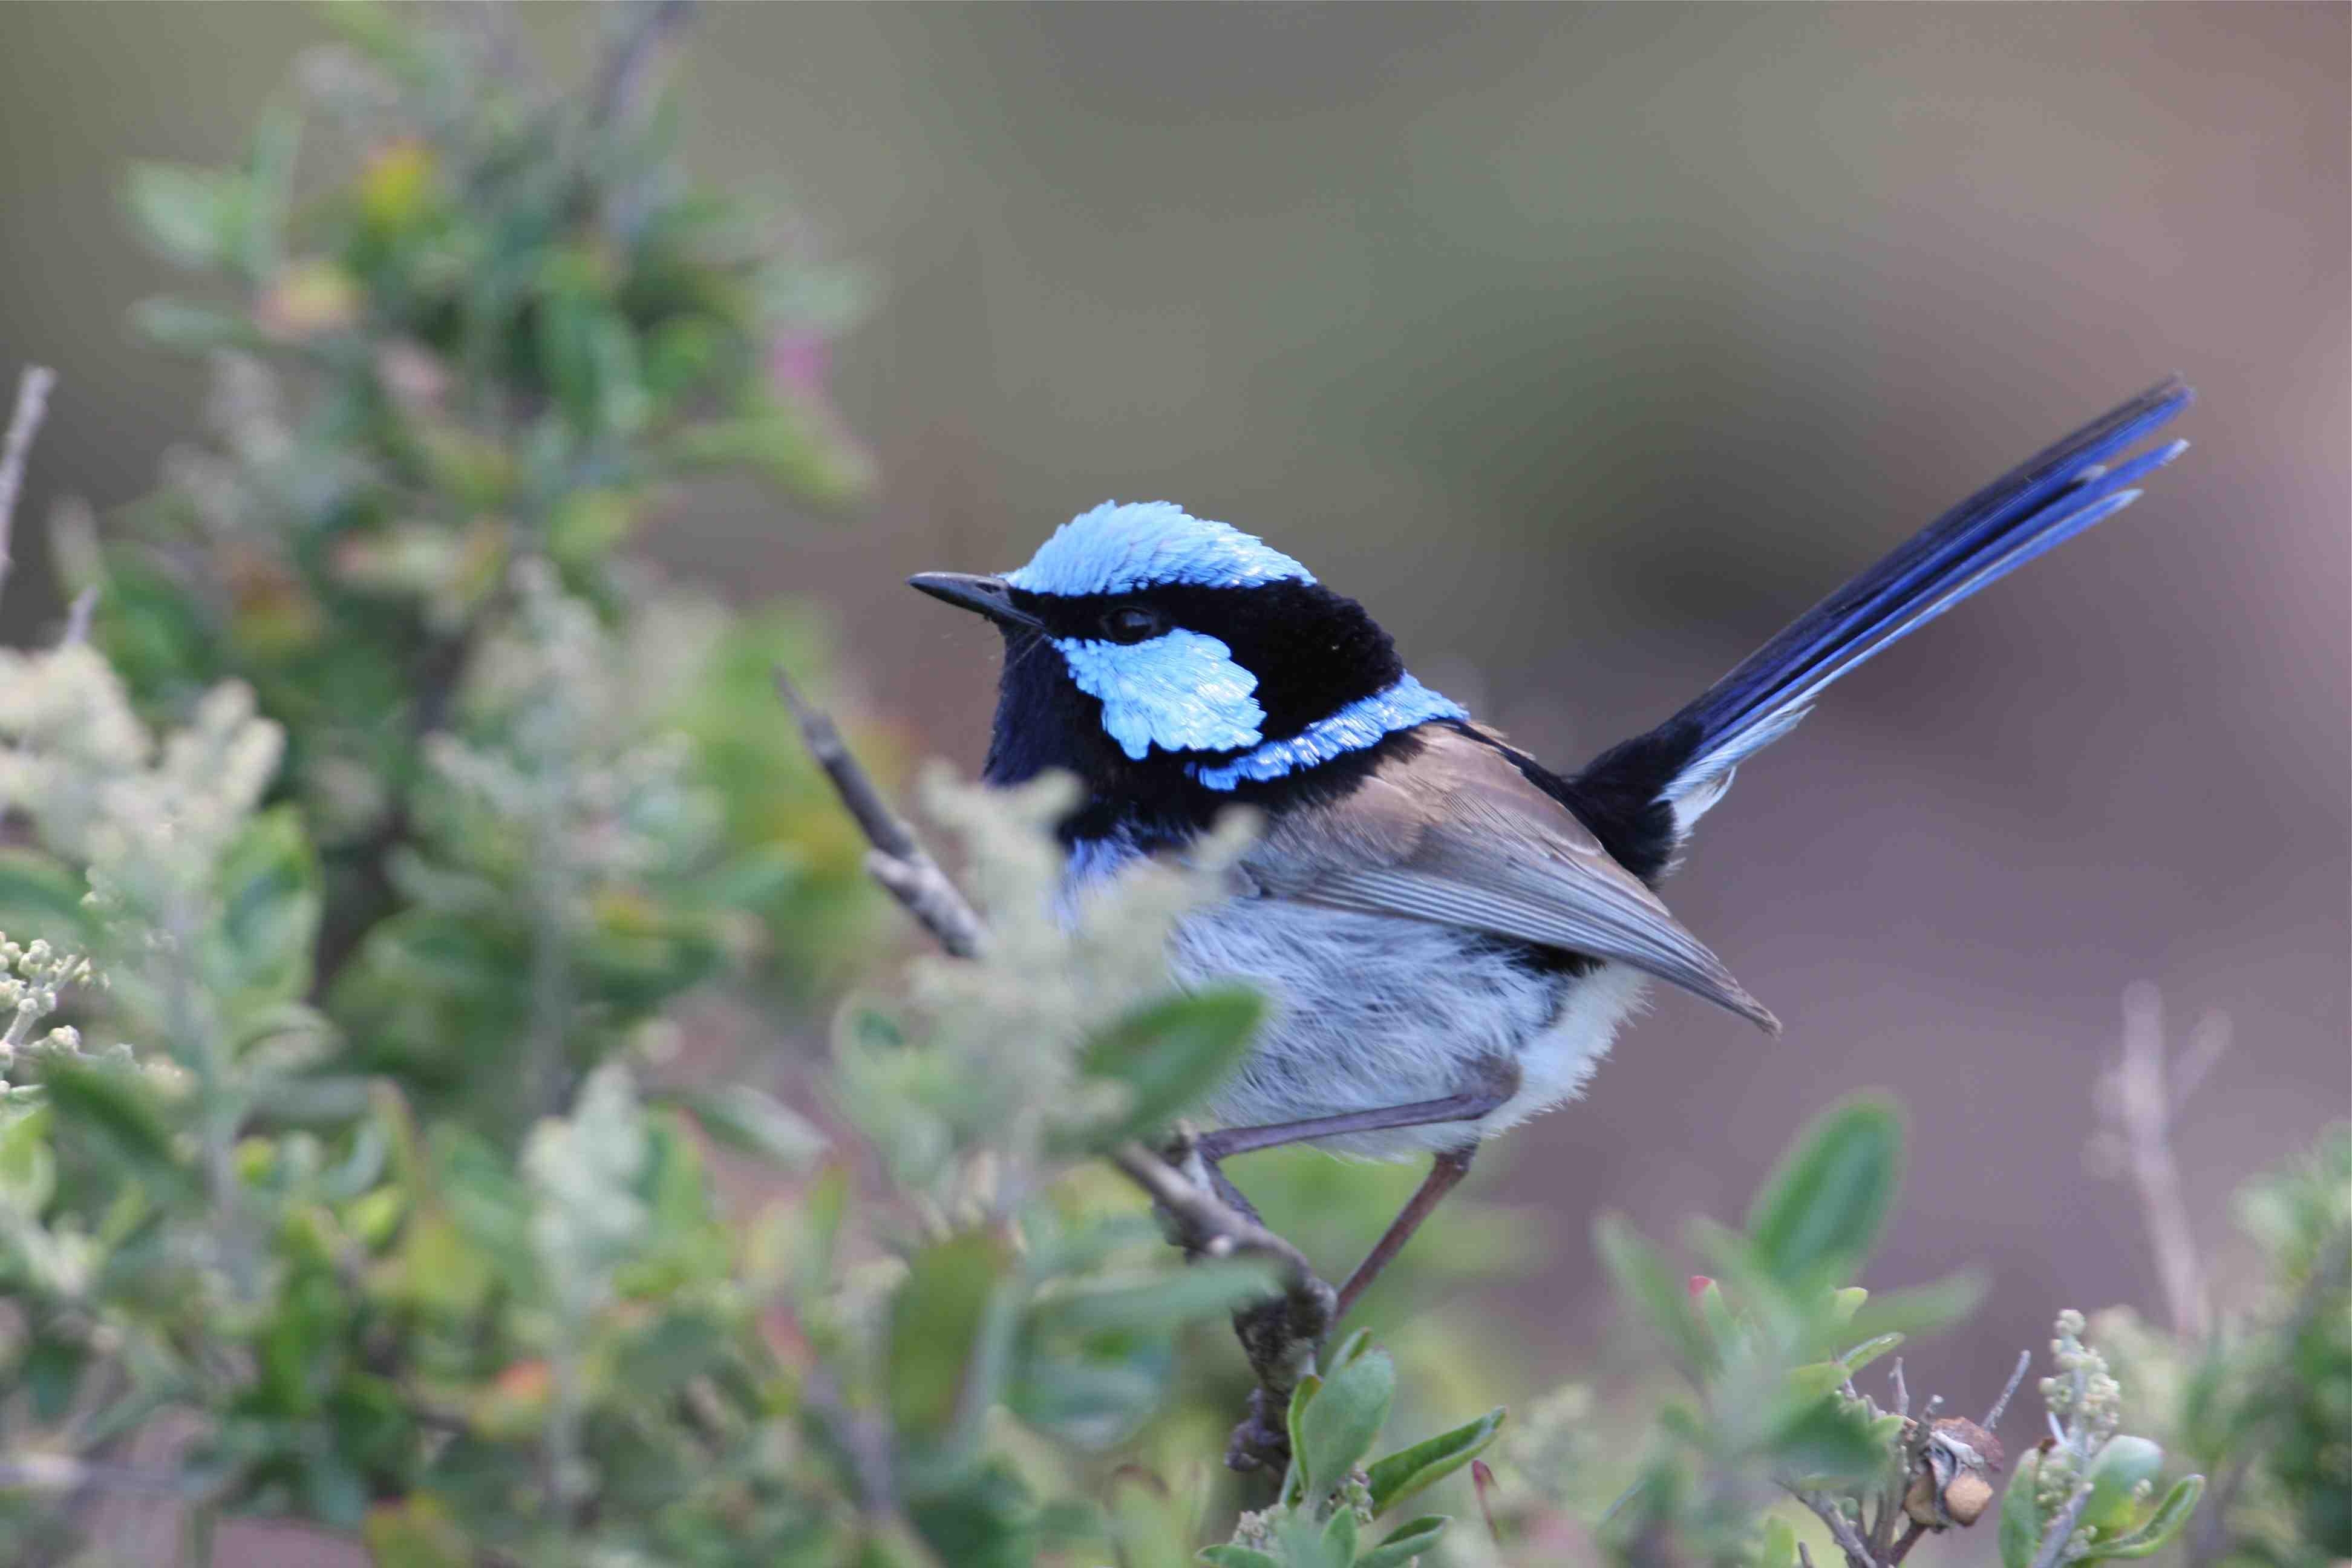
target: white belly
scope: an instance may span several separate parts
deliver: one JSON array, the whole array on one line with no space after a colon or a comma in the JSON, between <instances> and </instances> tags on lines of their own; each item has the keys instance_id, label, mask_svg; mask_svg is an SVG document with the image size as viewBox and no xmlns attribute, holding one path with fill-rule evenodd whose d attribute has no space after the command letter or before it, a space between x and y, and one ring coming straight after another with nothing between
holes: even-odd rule
<instances>
[{"instance_id":1,"label":"white belly","mask_svg":"<svg viewBox=\"0 0 2352 1568\"><path fill-rule=\"evenodd\" d=\"M1502 947L1460 929L1395 917L1324 910L1274 900L1243 900L1211 907L1185 919L1174 937L1172 961L1180 979L1194 984L1227 977L1249 980L1269 993L1276 1008L1255 1051L1209 1109L1222 1126L1252 1126L1446 1098L1468 1088L1480 1058L1503 1058L1518 1066L1521 1085L1510 1101L1480 1120L1348 1135L1318 1142L1327 1151L1375 1159L1404 1159L1490 1135L1577 1097L1622 1023L1639 1005L1645 977L1615 963L1575 978L1532 973Z\"/></svg>"}]
</instances>

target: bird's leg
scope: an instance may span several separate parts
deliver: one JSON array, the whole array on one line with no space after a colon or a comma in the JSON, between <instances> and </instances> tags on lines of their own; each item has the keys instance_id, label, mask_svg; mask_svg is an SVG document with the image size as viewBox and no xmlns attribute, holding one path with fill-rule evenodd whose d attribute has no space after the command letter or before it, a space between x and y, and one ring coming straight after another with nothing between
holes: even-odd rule
<instances>
[{"instance_id":1,"label":"bird's leg","mask_svg":"<svg viewBox=\"0 0 2352 1568\"><path fill-rule=\"evenodd\" d=\"M1255 1212L1223 1175L1218 1162L1230 1155L1313 1139L1479 1119L1504 1105L1518 1089L1521 1074L1516 1062L1491 1056L1477 1062L1471 1087L1439 1100L1246 1128L1220 1130L1200 1137L1196 1146L1219 1193L1254 1216ZM1462 1148L1438 1153L1425 1180L1340 1290L1333 1320L1336 1323L1411 1238L1428 1215L1468 1172L1477 1145L1475 1138Z\"/></svg>"},{"instance_id":2,"label":"bird's leg","mask_svg":"<svg viewBox=\"0 0 2352 1568\"><path fill-rule=\"evenodd\" d=\"M1250 1397L1249 1415L1232 1435L1227 1452L1227 1466L1241 1472L1268 1466L1277 1469L1288 1460L1287 1406L1295 1373L1290 1364L1301 1349L1312 1354L1357 1297L1409 1240L1427 1215L1467 1171L1477 1142L1475 1137L1464 1148L1439 1154L1430 1174L1333 1302L1328 1315L1313 1323L1297 1321L1288 1300L1279 1297L1241 1307L1234 1314L1234 1329L1261 1381ZM1475 1062L1466 1088L1451 1096L1398 1106L1212 1132L1192 1142L1185 1153L1197 1156L1218 1195L1255 1219L1255 1211L1223 1174L1218 1162L1233 1154L1318 1138L1475 1120L1507 1103L1520 1085L1519 1068L1507 1058L1488 1057Z\"/></svg>"},{"instance_id":3,"label":"bird's leg","mask_svg":"<svg viewBox=\"0 0 2352 1568\"><path fill-rule=\"evenodd\" d=\"M1497 1057L1479 1063L1479 1080L1473 1088L1441 1099L1244 1128L1223 1129L1202 1135L1197 1145L1202 1156L1213 1167L1228 1156L1290 1143L1350 1134L1475 1120L1504 1105L1518 1089L1519 1072L1516 1064Z\"/></svg>"},{"instance_id":4,"label":"bird's leg","mask_svg":"<svg viewBox=\"0 0 2352 1568\"><path fill-rule=\"evenodd\" d=\"M1437 1205L1468 1173L1478 1147L1475 1142L1436 1154L1429 1173L1380 1239L1339 1290L1333 1319L1335 1324L1345 1317L1351 1307L1408 1242Z\"/></svg>"}]
</instances>

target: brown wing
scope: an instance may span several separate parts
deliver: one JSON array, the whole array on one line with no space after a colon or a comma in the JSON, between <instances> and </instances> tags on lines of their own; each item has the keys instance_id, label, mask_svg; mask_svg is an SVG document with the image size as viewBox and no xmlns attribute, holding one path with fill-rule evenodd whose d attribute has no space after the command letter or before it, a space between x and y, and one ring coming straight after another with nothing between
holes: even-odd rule
<instances>
[{"instance_id":1,"label":"brown wing","mask_svg":"<svg viewBox=\"0 0 2352 1568\"><path fill-rule=\"evenodd\" d=\"M1384 767L1341 803L1285 814L1243 863L1249 875L1272 896L1338 909L1394 915L1465 927L1551 948L1621 962L1714 1002L1777 1034L1780 1025L1639 879L1612 859L1591 831L1492 747L1453 731L1433 728L1417 755Z\"/></svg>"}]
</instances>

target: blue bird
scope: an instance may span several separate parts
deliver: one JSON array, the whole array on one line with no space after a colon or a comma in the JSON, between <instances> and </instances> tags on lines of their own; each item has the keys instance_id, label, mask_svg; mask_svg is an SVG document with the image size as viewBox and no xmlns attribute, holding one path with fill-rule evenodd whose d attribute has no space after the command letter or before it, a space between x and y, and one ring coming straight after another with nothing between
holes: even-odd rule
<instances>
[{"instance_id":1,"label":"blue bird","mask_svg":"<svg viewBox=\"0 0 2352 1568\"><path fill-rule=\"evenodd\" d=\"M1955 604L2133 501L2135 482L2186 449L2181 440L2124 456L2191 402L2189 389L2170 379L2079 430L1969 498L1804 615L1664 723L1564 775L1552 772L1414 678L1366 610L1258 538L1164 502L1102 505L1063 524L1023 567L998 576L926 573L912 586L993 620L1007 648L985 778L1002 785L1062 768L1084 782L1083 802L1063 826L1073 888L1140 857L1182 851L1224 807L1244 803L1265 814L1264 835L1241 861L1232 896L1187 918L1172 937L1172 965L1186 982L1240 977L1267 991L1276 1010L1250 1056L1214 1100L1201 1152L1209 1162L1297 1141L1376 1159L1433 1155L1429 1177L1339 1293L1342 1314L1465 1172L1482 1139L1576 1098L1652 979L1685 988L1777 1035L1780 1026L1654 893L1690 834L1750 755L1791 731L1830 683Z\"/></svg>"}]
</instances>

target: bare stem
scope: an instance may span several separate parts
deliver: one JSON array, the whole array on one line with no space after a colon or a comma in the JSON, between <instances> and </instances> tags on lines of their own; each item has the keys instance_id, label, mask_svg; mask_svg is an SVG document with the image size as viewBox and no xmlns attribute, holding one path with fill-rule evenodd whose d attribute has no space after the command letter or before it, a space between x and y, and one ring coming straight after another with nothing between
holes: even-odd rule
<instances>
[{"instance_id":1,"label":"bare stem","mask_svg":"<svg viewBox=\"0 0 2352 1568\"><path fill-rule=\"evenodd\" d=\"M1822 1521L1845 1556L1851 1568L1877 1568L1867 1544L1833 1500L1821 1493L1791 1487L1786 1489Z\"/></svg>"},{"instance_id":2,"label":"bare stem","mask_svg":"<svg viewBox=\"0 0 2352 1568\"><path fill-rule=\"evenodd\" d=\"M2161 998L2153 985L2137 983L2125 992L2122 1053L2103 1084L2103 1115L2123 1145L2158 1264L2173 1329L2186 1342L2201 1343L2210 1331L2210 1300L2170 1143L2172 1117L2178 1101L2168 1081ZM2208 1030L2200 1078L2220 1048L2209 1043L2220 1036Z\"/></svg>"},{"instance_id":3,"label":"bare stem","mask_svg":"<svg viewBox=\"0 0 2352 1568\"><path fill-rule=\"evenodd\" d=\"M638 13L600 67L593 100L595 119L600 124L629 119L639 110L655 71L695 13L694 0L654 0L639 7Z\"/></svg>"},{"instance_id":4,"label":"bare stem","mask_svg":"<svg viewBox=\"0 0 2352 1568\"><path fill-rule=\"evenodd\" d=\"M866 864L869 874L900 902L950 955L968 959L979 953L984 935L981 918L919 843L848 747L830 716L809 702L780 667L773 674L777 687L801 731L803 742L872 845Z\"/></svg>"},{"instance_id":5,"label":"bare stem","mask_svg":"<svg viewBox=\"0 0 2352 1568\"><path fill-rule=\"evenodd\" d=\"M12 564L10 546L14 513L32 442L46 415L47 399L57 379L54 370L34 364L22 371L5 442L0 442L0 588L4 588Z\"/></svg>"},{"instance_id":6,"label":"bare stem","mask_svg":"<svg viewBox=\"0 0 2352 1568\"><path fill-rule=\"evenodd\" d=\"M2032 1351L2021 1352L2019 1360L2000 1394L1990 1407L1980 1424L1989 1432L1993 1431L2011 1400L2021 1384L2032 1363Z\"/></svg>"},{"instance_id":7,"label":"bare stem","mask_svg":"<svg viewBox=\"0 0 2352 1568\"><path fill-rule=\"evenodd\" d=\"M79 646L87 641L100 591L96 584L90 584L78 593L70 604L67 621L60 641L61 647Z\"/></svg>"}]
</instances>

